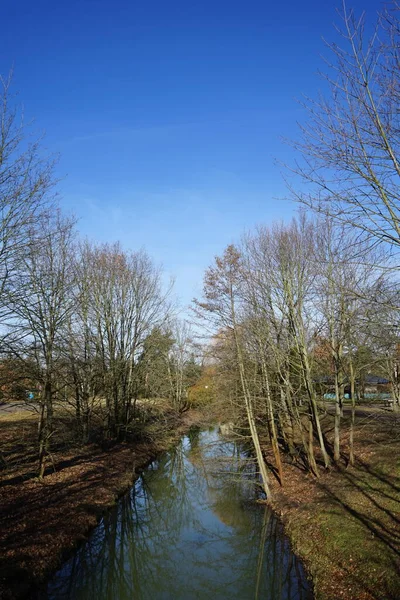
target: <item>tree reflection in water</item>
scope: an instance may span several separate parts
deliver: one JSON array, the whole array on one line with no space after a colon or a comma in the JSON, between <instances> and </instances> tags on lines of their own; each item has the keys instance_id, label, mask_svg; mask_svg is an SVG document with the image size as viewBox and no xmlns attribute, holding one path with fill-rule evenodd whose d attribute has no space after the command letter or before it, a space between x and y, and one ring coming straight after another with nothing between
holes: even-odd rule
<instances>
[{"instance_id":1,"label":"tree reflection in water","mask_svg":"<svg viewBox=\"0 0 400 600\"><path fill-rule=\"evenodd\" d=\"M280 523L269 510L253 502L256 492L254 463L238 445L221 440L215 431L202 432L193 430L175 449L153 462L137 481L135 486L102 521L89 539L53 578L42 598L78 600L186 599L238 599L303 600L312 597L301 565L292 553Z\"/></svg>"}]
</instances>

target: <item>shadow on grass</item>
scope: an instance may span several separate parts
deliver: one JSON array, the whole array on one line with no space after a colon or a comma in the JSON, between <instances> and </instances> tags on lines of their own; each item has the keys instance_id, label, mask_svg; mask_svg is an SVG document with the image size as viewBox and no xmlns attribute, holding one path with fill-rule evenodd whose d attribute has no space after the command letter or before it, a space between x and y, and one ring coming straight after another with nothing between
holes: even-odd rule
<instances>
[{"instance_id":1,"label":"shadow on grass","mask_svg":"<svg viewBox=\"0 0 400 600\"><path fill-rule=\"evenodd\" d=\"M0 471L0 489L9 486L20 484L36 478L38 474L37 423L33 420L19 419L12 421L0 421L0 448L2 459ZM47 459L47 465L44 473L45 477L51 474L73 466L81 465L93 461L96 454L100 454L103 449L99 444L86 445L85 450L79 441L76 430L71 425L71 421L64 419L56 419L55 430L59 436L53 443Z\"/></svg>"},{"instance_id":2,"label":"shadow on grass","mask_svg":"<svg viewBox=\"0 0 400 600\"><path fill-rule=\"evenodd\" d=\"M344 558L339 567L348 572L349 579L357 582L361 589L366 589L372 597L389 600L398 600L400 591L400 512L399 477L386 475L378 467L359 461L356 468L350 470L340 469L340 485L336 482L318 483L326 495L325 517L331 529L336 529L335 537L337 541L338 557ZM351 550L358 554L358 569L355 573L351 568Z\"/></svg>"}]
</instances>

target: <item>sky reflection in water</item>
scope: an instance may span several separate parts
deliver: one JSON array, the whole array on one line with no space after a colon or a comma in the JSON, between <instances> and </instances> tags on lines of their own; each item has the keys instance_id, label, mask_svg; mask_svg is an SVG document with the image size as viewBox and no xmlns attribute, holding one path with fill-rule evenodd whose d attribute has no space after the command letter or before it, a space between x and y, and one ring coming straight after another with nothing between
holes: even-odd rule
<instances>
[{"instance_id":1,"label":"sky reflection in water","mask_svg":"<svg viewBox=\"0 0 400 600\"><path fill-rule=\"evenodd\" d=\"M135 486L101 522L85 545L56 573L41 598L67 600L150 600L233 599L308 600L312 595L301 565L291 551L281 525L267 508L253 503L256 492L253 463L236 444L222 441L215 430L206 431L192 430L173 451L166 453L151 465L137 481Z\"/></svg>"}]
</instances>

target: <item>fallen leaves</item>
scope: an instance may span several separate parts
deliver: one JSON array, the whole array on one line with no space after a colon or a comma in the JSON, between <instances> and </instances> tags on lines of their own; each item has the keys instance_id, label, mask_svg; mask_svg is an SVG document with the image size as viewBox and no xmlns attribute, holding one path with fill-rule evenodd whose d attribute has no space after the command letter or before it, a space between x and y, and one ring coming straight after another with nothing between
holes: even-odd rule
<instances>
[{"instance_id":1,"label":"fallen leaves","mask_svg":"<svg viewBox=\"0 0 400 600\"><path fill-rule=\"evenodd\" d=\"M10 600L21 597L27 593L27 585L20 586L21 577L31 587L46 579L89 533L105 510L114 504L117 498L132 485L135 476L134 463L136 471L148 464L154 456L170 445L173 439L177 440L197 416L187 414L173 431L166 431L155 440L146 443L126 444L116 444L104 452L98 445L65 449L52 453L56 472L51 469L41 484L35 477L36 455L30 451L28 430L31 426L31 440L34 436L35 422L24 423L25 444L20 444L21 423L7 424L7 444L14 461L13 467L3 473L0 483L0 598Z\"/></svg>"}]
</instances>

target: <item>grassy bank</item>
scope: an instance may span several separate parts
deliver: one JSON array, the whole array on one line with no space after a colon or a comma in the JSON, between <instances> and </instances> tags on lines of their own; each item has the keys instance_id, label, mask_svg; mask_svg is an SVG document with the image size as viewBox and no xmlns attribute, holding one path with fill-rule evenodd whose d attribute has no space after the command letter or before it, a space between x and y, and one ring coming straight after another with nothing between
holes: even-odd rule
<instances>
[{"instance_id":1,"label":"grassy bank","mask_svg":"<svg viewBox=\"0 0 400 600\"><path fill-rule=\"evenodd\" d=\"M201 414L193 411L180 416L175 413L163 411L163 419L150 418L138 441L105 445L100 443L81 446L74 444L71 438L68 415L58 415L56 425L62 441L52 454L52 460L43 483L37 480L35 443L36 418L31 414L24 411L0 416L1 449L8 462L1 472L0 489L0 599L7 600L24 597L58 567L63 559L74 550L78 544L86 538L105 510L113 505L120 495L130 487L140 471L160 452L170 447L193 424L201 421Z\"/></svg>"},{"instance_id":2,"label":"grassy bank","mask_svg":"<svg viewBox=\"0 0 400 600\"><path fill-rule=\"evenodd\" d=\"M400 597L399 557L400 553L400 437L399 433L400 417L385 411L370 411L366 409L359 414L356 435L356 463L354 467L346 466L346 441L343 445L343 465L323 474L319 480L307 475L294 465L284 464L285 481L283 489L274 484L274 508L282 516L295 551L303 560L313 580L316 600L335 600L339 598L363 600L394 600ZM327 414L324 420L325 430L329 436L332 419Z\"/></svg>"}]
</instances>

